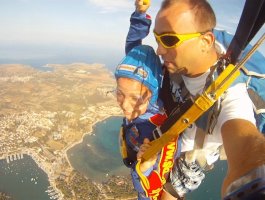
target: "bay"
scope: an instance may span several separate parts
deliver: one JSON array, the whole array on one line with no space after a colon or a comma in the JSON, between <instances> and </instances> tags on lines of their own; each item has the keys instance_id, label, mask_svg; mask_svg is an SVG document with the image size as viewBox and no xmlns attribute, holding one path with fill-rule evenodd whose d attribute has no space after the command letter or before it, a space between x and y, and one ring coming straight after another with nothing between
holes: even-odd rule
<instances>
[{"instance_id":1,"label":"bay","mask_svg":"<svg viewBox=\"0 0 265 200\"><path fill-rule=\"evenodd\" d=\"M111 175L124 175L129 174L129 169L124 166L120 157L118 139L120 125L123 120L119 117L111 117L98 123L93 127L93 131L91 135L86 135L82 142L69 149L67 153L70 161L74 169L82 173L86 176L96 181L101 182L107 179ZM24 155L24 159L12 161L8 164L5 160L0 160L0 191L8 193L15 200L48 200L50 199L46 191L49 185L47 174L40 168L30 156ZM206 178L198 189L188 195L186 199L189 200L216 200L221 199L220 192L223 178L227 169L226 161L218 161L213 170L206 173Z\"/></svg>"},{"instance_id":2,"label":"bay","mask_svg":"<svg viewBox=\"0 0 265 200\"><path fill-rule=\"evenodd\" d=\"M50 200L49 195L45 192L49 185L48 177L46 173L40 168L38 166L34 160L28 155L24 155L24 158L19 160L15 160L9 163L5 160L0 160L0 191L6 193L14 199L12 200Z\"/></svg>"},{"instance_id":3,"label":"bay","mask_svg":"<svg viewBox=\"0 0 265 200\"><path fill-rule=\"evenodd\" d=\"M116 175L129 174L129 170L125 167L124 167L120 157L118 140L119 130L122 120L120 117L111 117L101 122L94 125L92 134L85 136L82 143L76 145L67 152L69 160L74 168L78 171L84 174L88 177L96 181L102 181L106 179L108 175L114 174ZM206 173L206 177L198 189L187 195L187 200L218 200L222 198L220 194L222 182L226 172L227 168L226 161L217 161L215 165L214 169Z\"/></svg>"},{"instance_id":4,"label":"bay","mask_svg":"<svg viewBox=\"0 0 265 200\"><path fill-rule=\"evenodd\" d=\"M119 152L119 145L118 141L119 133L119 128L122 122L122 117L111 117L101 122L94 125L92 134L84 136L83 141L67 151L68 158L71 164L75 169L83 174L88 177L96 181L101 182L107 179L111 175L122 175L129 174L129 169L124 166Z\"/></svg>"}]
</instances>

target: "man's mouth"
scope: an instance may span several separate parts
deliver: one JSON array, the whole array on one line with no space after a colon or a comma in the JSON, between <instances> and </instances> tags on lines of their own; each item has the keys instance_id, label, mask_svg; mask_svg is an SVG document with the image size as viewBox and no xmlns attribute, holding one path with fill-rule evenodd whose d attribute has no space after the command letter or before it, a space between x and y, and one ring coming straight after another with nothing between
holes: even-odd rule
<instances>
[{"instance_id":1,"label":"man's mouth","mask_svg":"<svg viewBox=\"0 0 265 200\"><path fill-rule=\"evenodd\" d=\"M164 65L166 66L170 64L170 62L168 61L164 61Z\"/></svg>"},{"instance_id":2,"label":"man's mouth","mask_svg":"<svg viewBox=\"0 0 265 200\"><path fill-rule=\"evenodd\" d=\"M173 62L169 61L164 61L164 65L167 67L173 66L174 65Z\"/></svg>"}]
</instances>

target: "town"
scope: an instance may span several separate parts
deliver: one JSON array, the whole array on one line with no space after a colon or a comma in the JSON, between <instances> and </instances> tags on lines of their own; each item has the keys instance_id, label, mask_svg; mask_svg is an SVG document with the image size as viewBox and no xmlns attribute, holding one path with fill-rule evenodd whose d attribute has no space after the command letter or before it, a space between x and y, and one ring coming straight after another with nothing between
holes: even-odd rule
<instances>
[{"instance_id":1,"label":"town","mask_svg":"<svg viewBox=\"0 0 265 200\"><path fill-rule=\"evenodd\" d=\"M112 75L103 65L97 64L91 64L78 63L67 65L47 65L51 70L39 71L24 65L10 65L0 66L0 85L1 89L0 112L0 129L1 133L0 138L1 142L0 147L0 159L4 159L8 163L18 159L23 159L24 154L30 155L40 167L47 173L51 186L47 190L51 199L77 200L86 199L136 199L136 195L129 177L117 176L110 176L107 181L100 183L85 176L79 172L74 170L67 157L66 151L80 142L85 134L90 134L94 124L103 120L111 116L121 116L121 111L117 105L114 95L107 92L115 89L115 81Z\"/></svg>"}]
</instances>

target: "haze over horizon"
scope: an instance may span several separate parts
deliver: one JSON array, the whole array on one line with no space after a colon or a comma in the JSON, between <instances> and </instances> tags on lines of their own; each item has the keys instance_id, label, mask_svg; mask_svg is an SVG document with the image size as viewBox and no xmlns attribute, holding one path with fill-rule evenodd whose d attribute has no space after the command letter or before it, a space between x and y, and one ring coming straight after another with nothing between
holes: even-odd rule
<instances>
[{"instance_id":1,"label":"haze over horizon","mask_svg":"<svg viewBox=\"0 0 265 200\"><path fill-rule=\"evenodd\" d=\"M64 64L76 62L81 62L92 63L96 62L105 64L108 68L113 69L118 63L124 55L124 44L129 25L129 19L131 14L134 10L134 0L14 0L10 1L6 0L0 0L1 5L0 10L0 25L2 29L0 33L0 63L14 63L29 64L34 66L38 66L50 63L60 63ZM215 0L208 0L217 14L217 27L228 31L234 33L242 11L245 1L239 0L225 0L221 1ZM149 12L154 20L156 14L160 6L161 1L157 1L153 0ZM156 48L155 38L151 35L143 42ZM265 45L262 45L259 50L265 55ZM264 25L258 35L265 31Z\"/></svg>"}]
</instances>

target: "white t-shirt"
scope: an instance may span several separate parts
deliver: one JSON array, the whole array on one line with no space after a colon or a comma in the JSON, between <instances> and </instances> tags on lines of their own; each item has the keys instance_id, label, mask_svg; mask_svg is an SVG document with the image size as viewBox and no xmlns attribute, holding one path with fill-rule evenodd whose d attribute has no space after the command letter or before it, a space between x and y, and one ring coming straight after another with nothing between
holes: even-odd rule
<instances>
[{"instance_id":1,"label":"white t-shirt","mask_svg":"<svg viewBox=\"0 0 265 200\"><path fill-rule=\"evenodd\" d=\"M208 164L211 164L213 157L209 155L213 154L212 153L217 151L218 147L223 144L221 133L221 128L224 123L229 120L234 119L244 119L249 121L255 124L255 121L252 104L247 92L246 86L243 82L234 86L233 86L228 89L224 99L221 104L222 108L218 118L217 123L213 131L212 136L207 134L204 141L203 150L208 153L204 156L206 156ZM184 82L186 87L189 91L194 96L199 93L201 94L205 84L209 71L204 74L200 76L195 78L191 78L184 76L182 76ZM181 151L184 152L188 151L193 150L194 146L194 141L197 128L194 123L191 127L187 128L182 136L182 144ZM173 81L173 88L179 87Z\"/></svg>"}]
</instances>

